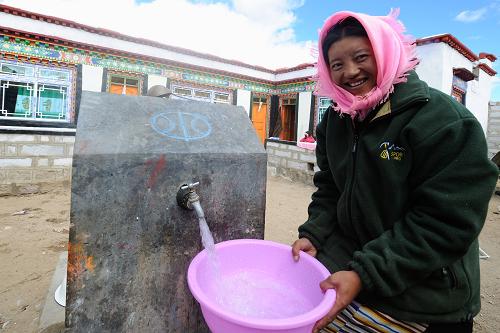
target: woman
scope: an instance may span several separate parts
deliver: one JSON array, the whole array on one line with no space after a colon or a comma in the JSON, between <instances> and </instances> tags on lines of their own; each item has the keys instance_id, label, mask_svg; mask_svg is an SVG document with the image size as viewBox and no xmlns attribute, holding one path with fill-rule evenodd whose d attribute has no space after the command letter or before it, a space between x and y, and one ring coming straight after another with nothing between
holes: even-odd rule
<instances>
[{"instance_id":1,"label":"woman","mask_svg":"<svg viewBox=\"0 0 500 333\"><path fill-rule=\"evenodd\" d=\"M313 178L317 189L308 208L309 218L299 229L299 239L292 245L292 254L297 261L301 250L317 257L333 274L319 285L323 290L334 288L337 294L336 303L328 314L316 324L314 331L343 332L404 332L472 332L472 319L480 310L478 245L477 238L485 220L488 203L498 177L498 168L488 160L484 134L479 123L467 109L447 95L422 82L413 70L417 63L414 40L403 34L404 28L396 19L398 12L394 11L384 18L351 12L338 12L327 20L320 33L317 84L316 93L333 99L338 104L326 112L317 129L317 162L320 169Z\"/></svg>"}]
</instances>

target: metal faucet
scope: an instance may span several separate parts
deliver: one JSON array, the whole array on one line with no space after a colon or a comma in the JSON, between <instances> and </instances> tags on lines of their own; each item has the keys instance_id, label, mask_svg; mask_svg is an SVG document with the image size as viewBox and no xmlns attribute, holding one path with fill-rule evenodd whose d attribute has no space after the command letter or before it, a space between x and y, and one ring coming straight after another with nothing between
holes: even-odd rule
<instances>
[{"instance_id":1,"label":"metal faucet","mask_svg":"<svg viewBox=\"0 0 500 333\"><path fill-rule=\"evenodd\" d=\"M194 182L196 183L184 184L180 187L177 193L177 201L178 205L185 209L191 210L195 210L197 215L198 219L205 218L204 213L199 200L200 198L194 189L199 185L199 182Z\"/></svg>"}]
</instances>

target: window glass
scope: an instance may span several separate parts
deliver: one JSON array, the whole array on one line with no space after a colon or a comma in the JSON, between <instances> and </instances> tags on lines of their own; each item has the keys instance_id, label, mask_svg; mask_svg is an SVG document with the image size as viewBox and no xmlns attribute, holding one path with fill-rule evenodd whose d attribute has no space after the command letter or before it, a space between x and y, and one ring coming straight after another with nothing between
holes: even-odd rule
<instances>
[{"instance_id":1,"label":"window glass","mask_svg":"<svg viewBox=\"0 0 500 333\"><path fill-rule=\"evenodd\" d=\"M258 103L263 102L261 103L266 103L266 101L267 101L265 96L261 96L263 97L253 97L253 101L254 103Z\"/></svg>"},{"instance_id":2,"label":"window glass","mask_svg":"<svg viewBox=\"0 0 500 333\"><path fill-rule=\"evenodd\" d=\"M138 87L139 83L140 82L136 79L126 78L126 85L129 86Z\"/></svg>"},{"instance_id":3,"label":"window glass","mask_svg":"<svg viewBox=\"0 0 500 333\"><path fill-rule=\"evenodd\" d=\"M125 84L125 78L116 76L111 76L111 83L122 84L122 85Z\"/></svg>"},{"instance_id":4,"label":"window glass","mask_svg":"<svg viewBox=\"0 0 500 333\"><path fill-rule=\"evenodd\" d=\"M43 84L38 86L38 107L36 115L37 118L55 119L64 120L66 117L66 110L67 88L63 86L53 85L47 85Z\"/></svg>"},{"instance_id":5,"label":"window glass","mask_svg":"<svg viewBox=\"0 0 500 333\"><path fill-rule=\"evenodd\" d=\"M176 87L175 89L174 87L174 93L181 95L187 96L191 96L191 90L189 89Z\"/></svg>"},{"instance_id":6,"label":"window glass","mask_svg":"<svg viewBox=\"0 0 500 333\"><path fill-rule=\"evenodd\" d=\"M30 83L16 82L12 81L0 80L0 98L1 102L0 109L0 116L22 118L28 118L32 117L33 105L33 97L34 85Z\"/></svg>"},{"instance_id":7,"label":"window glass","mask_svg":"<svg viewBox=\"0 0 500 333\"><path fill-rule=\"evenodd\" d=\"M324 114L330 105L331 105L332 101L330 98L321 97L319 98L318 117L318 123L321 122L322 119Z\"/></svg>"},{"instance_id":8,"label":"window glass","mask_svg":"<svg viewBox=\"0 0 500 333\"><path fill-rule=\"evenodd\" d=\"M1 66L1 71L2 73L19 75L26 76L33 76L34 69L32 68L27 67L18 65L2 63Z\"/></svg>"},{"instance_id":9,"label":"window glass","mask_svg":"<svg viewBox=\"0 0 500 333\"><path fill-rule=\"evenodd\" d=\"M211 93L207 91L205 91L195 90L195 97L210 99L211 97Z\"/></svg>"},{"instance_id":10,"label":"window glass","mask_svg":"<svg viewBox=\"0 0 500 333\"><path fill-rule=\"evenodd\" d=\"M40 72L40 77L48 79L57 80L69 80L69 74L70 73L61 71L49 69L41 69Z\"/></svg>"},{"instance_id":11,"label":"window glass","mask_svg":"<svg viewBox=\"0 0 500 333\"><path fill-rule=\"evenodd\" d=\"M214 96L215 100L221 102L228 102L229 98L229 94L219 93L215 93Z\"/></svg>"}]
</instances>

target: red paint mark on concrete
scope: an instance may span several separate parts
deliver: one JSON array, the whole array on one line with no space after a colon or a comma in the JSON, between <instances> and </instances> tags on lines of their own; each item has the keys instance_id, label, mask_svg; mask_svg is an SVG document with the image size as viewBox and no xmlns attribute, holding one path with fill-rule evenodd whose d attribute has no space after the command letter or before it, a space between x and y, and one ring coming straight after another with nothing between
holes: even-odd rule
<instances>
[{"instance_id":1,"label":"red paint mark on concrete","mask_svg":"<svg viewBox=\"0 0 500 333\"><path fill-rule=\"evenodd\" d=\"M81 243L72 244L70 241L68 244L68 265L67 269L68 275L68 280L72 281L76 281L81 275L84 271L83 262L84 255L83 244Z\"/></svg>"},{"instance_id":2,"label":"red paint mark on concrete","mask_svg":"<svg viewBox=\"0 0 500 333\"><path fill-rule=\"evenodd\" d=\"M145 165L150 165L154 163L154 166L150 176L148 180L147 185L148 188L152 188L156 183L158 176L161 172L165 166L166 164L165 156L161 155L159 160L155 162L154 160L148 160Z\"/></svg>"},{"instance_id":3,"label":"red paint mark on concrete","mask_svg":"<svg viewBox=\"0 0 500 333\"><path fill-rule=\"evenodd\" d=\"M83 153L88 147L89 146L89 142L85 140L84 142L83 140L79 147L78 151L79 153Z\"/></svg>"},{"instance_id":4,"label":"red paint mark on concrete","mask_svg":"<svg viewBox=\"0 0 500 333\"><path fill-rule=\"evenodd\" d=\"M85 268L91 272L94 272L95 266L95 264L93 262L93 256L90 256L86 258L85 264Z\"/></svg>"},{"instance_id":5,"label":"red paint mark on concrete","mask_svg":"<svg viewBox=\"0 0 500 333\"><path fill-rule=\"evenodd\" d=\"M93 256L87 256L83 247L83 243L79 242L74 244L70 242L68 244L68 263L67 268L68 276L68 280L73 281L77 281L86 270L93 272L95 268L95 264L93 262L94 259Z\"/></svg>"}]
</instances>

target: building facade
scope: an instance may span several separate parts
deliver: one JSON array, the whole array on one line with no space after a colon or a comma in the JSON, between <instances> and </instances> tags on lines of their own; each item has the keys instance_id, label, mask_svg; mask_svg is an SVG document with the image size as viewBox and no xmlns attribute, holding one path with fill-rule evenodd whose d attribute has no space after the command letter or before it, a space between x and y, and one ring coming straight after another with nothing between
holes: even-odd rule
<instances>
[{"instance_id":1,"label":"building facade","mask_svg":"<svg viewBox=\"0 0 500 333\"><path fill-rule=\"evenodd\" d=\"M72 148L78 117L78 103L82 90L132 95L145 95L151 86L162 85L171 89L173 98L185 98L214 103L226 103L242 106L253 123L257 134L263 144L270 139L277 142L295 143L307 130L313 130L332 101L327 98L313 95L314 83L311 78L315 72L314 64L302 64L289 69L271 70L192 51L81 24L67 20L0 5L0 186L8 187L14 184L70 179ZM417 50L420 60L417 73L432 86L456 98L466 105L479 120L486 132L488 117L488 106L493 76L497 73L491 68L496 56L485 53L475 54L451 35L447 34L417 40Z\"/></svg>"}]
</instances>

